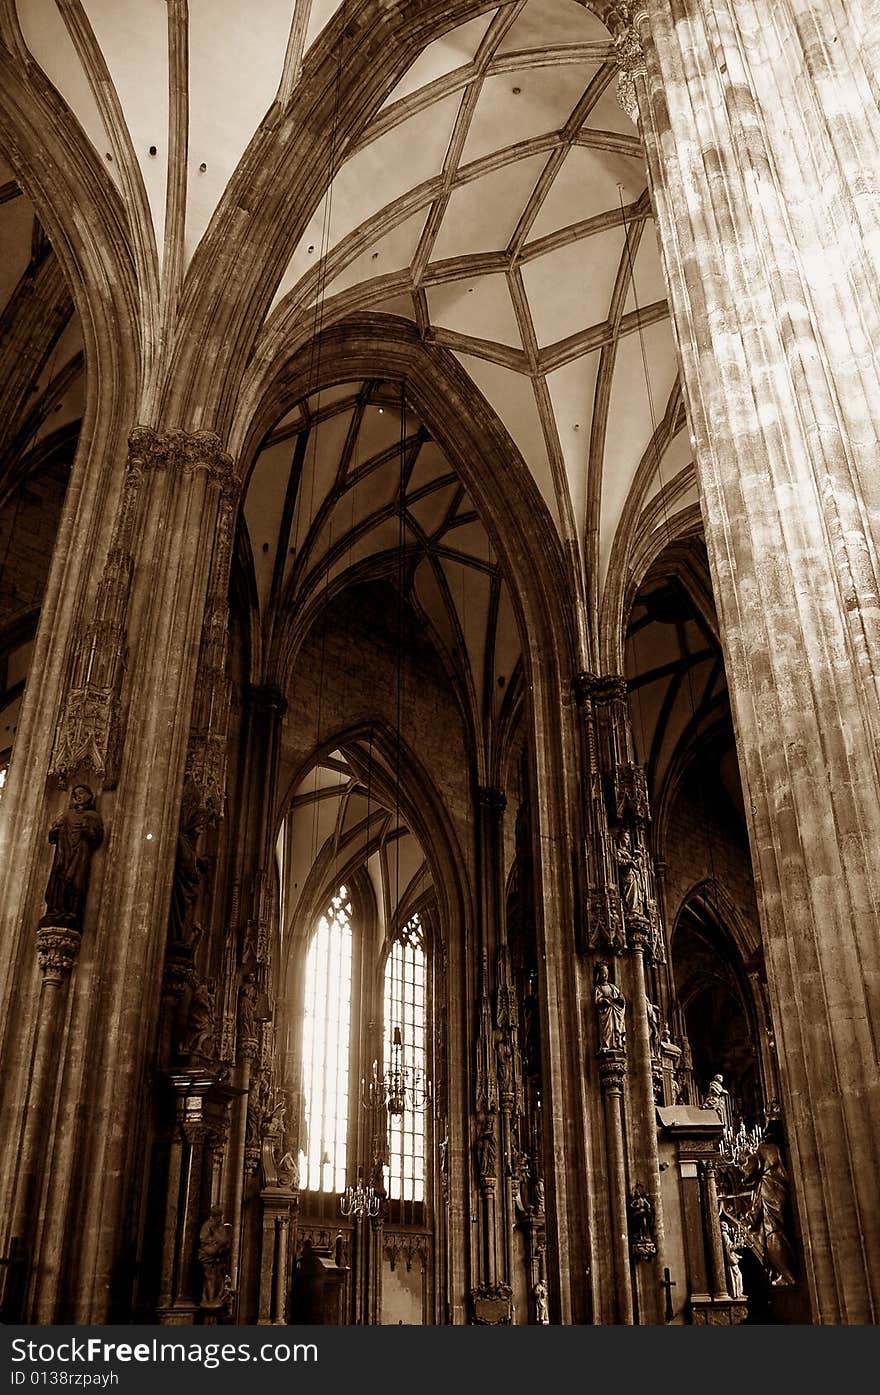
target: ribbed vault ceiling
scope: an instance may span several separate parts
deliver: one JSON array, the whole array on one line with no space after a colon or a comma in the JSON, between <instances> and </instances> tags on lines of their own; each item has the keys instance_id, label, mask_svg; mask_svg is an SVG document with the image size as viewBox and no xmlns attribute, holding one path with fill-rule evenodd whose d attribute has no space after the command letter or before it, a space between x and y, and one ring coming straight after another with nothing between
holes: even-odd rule
<instances>
[{"instance_id":1,"label":"ribbed vault ceiling","mask_svg":"<svg viewBox=\"0 0 880 1395\"><path fill-rule=\"evenodd\" d=\"M392 802L379 797L372 751L359 745L350 751L336 750L321 759L302 778L291 793L288 815L278 839L279 866L283 869L283 927L286 934L290 926L310 927L309 912L315 913L314 900L327 894L327 890L365 867L371 883L376 905L377 950L393 925L399 908L407 916L433 883L420 845Z\"/></svg>"},{"instance_id":2,"label":"ribbed vault ceiling","mask_svg":"<svg viewBox=\"0 0 880 1395\"><path fill-rule=\"evenodd\" d=\"M475 2L473 16L431 40L361 126L301 236L277 262L282 269L251 359L258 364L354 311L376 310L414 322L424 339L452 352L502 420L531 472L556 526L584 571L573 583L587 598L596 620L610 568L616 591L653 534L658 546L675 531L675 515L695 503L695 482L639 137L615 99L616 72L609 32L581 0L507 0L493 8ZM176 7L161 0L14 0L25 43L80 122L128 211L133 245L151 244L160 289L168 266L187 267L227 195L230 178L257 131L290 96L339 7L333 0L192 0ZM171 191L185 202L184 218L169 216ZM181 159L186 163L185 188L173 175ZM335 78L341 96L347 77L340 61Z\"/></svg>"},{"instance_id":3,"label":"ribbed vault ceiling","mask_svg":"<svg viewBox=\"0 0 880 1395\"><path fill-rule=\"evenodd\" d=\"M311 620L341 585L378 577L391 579L403 603L418 614L448 672L482 765L486 763L521 688L521 649L510 591L486 532L460 479L418 418L402 405L399 385L378 380L337 385L300 403L267 438L248 483L245 512L264 649L283 682L286 647L303 636Z\"/></svg>"}]
</instances>

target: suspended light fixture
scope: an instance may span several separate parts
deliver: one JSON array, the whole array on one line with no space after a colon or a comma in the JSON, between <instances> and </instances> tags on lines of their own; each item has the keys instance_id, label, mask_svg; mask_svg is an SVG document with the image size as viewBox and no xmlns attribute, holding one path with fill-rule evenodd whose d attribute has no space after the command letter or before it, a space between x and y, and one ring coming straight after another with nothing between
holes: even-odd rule
<instances>
[{"instance_id":1,"label":"suspended light fixture","mask_svg":"<svg viewBox=\"0 0 880 1395\"><path fill-rule=\"evenodd\" d=\"M412 1111L424 1109L430 1100L430 1088L419 1067L406 1064L403 1058L403 1041L401 1027L395 1024L392 1034L391 1059L387 1069L380 1075L377 1061L373 1061L372 1074L369 1082L362 1082L365 1106L372 1109L384 1108L389 1115L400 1117L408 1110Z\"/></svg>"},{"instance_id":2,"label":"suspended light fixture","mask_svg":"<svg viewBox=\"0 0 880 1395\"><path fill-rule=\"evenodd\" d=\"M346 1187L344 1192L339 1195L340 1211L343 1217L357 1220L378 1217L382 1198L372 1185L365 1185L363 1177L363 1168L359 1168L357 1182Z\"/></svg>"},{"instance_id":3,"label":"suspended light fixture","mask_svg":"<svg viewBox=\"0 0 880 1395\"><path fill-rule=\"evenodd\" d=\"M763 1137L763 1130L757 1124L747 1131L744 1123L740 1122L739 1128L735 1133L731 1126L726 1126L722 1138L719 1143L719 1152L723 1161L736 1167L742 1169L759 1147Z\"/></svg>"}]
</instances>

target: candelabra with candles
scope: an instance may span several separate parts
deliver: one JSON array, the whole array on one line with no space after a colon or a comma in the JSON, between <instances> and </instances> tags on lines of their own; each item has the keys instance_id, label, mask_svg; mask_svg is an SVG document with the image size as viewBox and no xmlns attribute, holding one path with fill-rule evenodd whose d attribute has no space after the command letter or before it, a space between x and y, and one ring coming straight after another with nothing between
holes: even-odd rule
<instances>
[{"instance_id":1,"label":"candelabra with candles","mask_svg":"<svg viewBox=\"0 0 880 1395\"><path fill-rule=\"evenodd\" d=\"M756 1151L762 1140L762 1129L756 1125L747 1130L743 1121L735 1133L729 1125L725 1128L719 1144L719 1151L722 1159L741 1170L748 1160Z\"/></svg>"},{"instance_id":2,"label":"candelabra with candles","mask_svg":"<svg viewBox=\"0 0 880 1395\"><path fill-rule=\"evenodd\" d=\"M401 1116L408 1110L419 1110L425 1108L430 1097L430 1091L418 1067L404 1064L402 1032L399 1026L394 1026L392 1036L391 1061L387 1070L380 1074L377 1060L373 1062L371 1079L367 1082L362 1080L362 1088L365 1104L369 1109L383 1108L392 1116Z\"/></svg>"},{"instance_id":3,"label":"candelabra with candles","mask_svg":"<svg viewBox=\"0 0 880 1395\"><path fill-rule=\"evenodd\" d=\"M357 1182L349 1185L339 1197L340 1212L346 1218L361 1219L378 1217L382 1198L372 1185L364 1185L363 1169L359 1167Z\"/></svg>"}]
</instances>

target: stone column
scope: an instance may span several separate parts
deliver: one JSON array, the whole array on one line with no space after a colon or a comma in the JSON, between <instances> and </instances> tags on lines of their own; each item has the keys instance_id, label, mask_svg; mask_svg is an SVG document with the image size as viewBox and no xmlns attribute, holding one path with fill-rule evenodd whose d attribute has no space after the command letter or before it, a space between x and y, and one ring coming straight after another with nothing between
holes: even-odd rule
<instances>
[{"instance_id":1,"label":"stone column","mask_svg":"<svg viewBox=\"0 0 880 1395\"><path fill-rule=\"evenodd\" d=\"M608 1164L607 1184L611 1216L611 1233L616 1284L618 1322L624 1325L633 1325L633 1302L628 1229L627 1194L622 1111L624 1078L626 1073L626 1061L623 1052L611 1052L601 1057L599 1066L605 1116Z\"/></svg>"},{"instance_id":2,"label":"stone column","mask_svg":"<svg viewBox=\"0 0 880 1395\"><path fill-rule=\"evenodd\" d=\"M710 1263L710 1277L712 1299L728 1299L726 1270L721 1235L716 1176L716 1164L714 1159L706 1159L703 1166L704 1206Z\"/></svg>"},{"instance_id":3,"label":"stone column","mask_svg":"<svg viewBox=\"0 0 880 1395\"><path fill-rule=\"evenodd\" d=\"M286 1321L289 1255L290 1215L279 1215L277 1222L277 1248L273 1306L273 1322L278 1325L284 1325Z\"/></svg>"},{"instance_id":4,"label":"stone column","mask_svg":"<svg viewBox=\"0 0 880 1395\"><path fill-rule=\"evenodd\" d=\"M89 1035L77 1087L89 1101L89 1129L85 1155L75 1160L70 1151L83 1143L72 1129L60 1136L54 1165L78 1171L83 1183L66 1212L47 1217L47 1231L61 1234L75 1224L82 1236L74 1270L65 1274L71 1313L78 1322L106 1322L128 1298L117 1289L120 1258L131 1246L132 1194L146 1149L147 1112L143 1107L143 1085L155 1048L184 764L206 803L222 800L224 742L220 736L221 702L195 732L191 731L200 651L204 650L206 606L222 593L221 557L228 559L234 526L236 486L231 461L210 432L157 431L143 426L132 433L129 446L134 472L143 475L137 528L132 533L132 579L122 612L128 652L116 801L106 853L105 888L90 953L104 966L91 1003L79 1005L78 1031Z\"/></svg>"},{"instance_id":5,"label":"stone column","mask_svg":"<svg viewBox=\"0 0 880 1395\"><path fill-rule=\"evenodd\" d=\"M659 1158L645 978L645 955L651 928L646 923L638 933L632 935L633 949L631 958L632 1008L628 1038L632 1044L629 1054L634 1064L630 1088L638 1122L633 1132L635 1136L631 1145L637 1166L644 1170L647 1187L655 1206L654 1237L657 1252L653 1260L642 1261L636 1265L636 1281L639 1322L643 1324L661 1324L664 1320L664 1306L662 1290L659 1280L664 1268L663 1220L660 1186Z\"/></svg>"},{"instance_id":6,"label":"stone column","mask_svg":"<svg viewBox=\"0 0 880 1395\"><path fill-rule=\"evenodd\" d=\"M259 998L264 998L269 975L268 954L269 870L271 866L281 721L287 706L282 692L270 686L246 687L245 696L247 716L246 735L246 760L237 825L238 854L232 881L245 889L245 944L255 964L255 985ZM240 1266L248 1104L259 1052L259 1035L245 1036L238 1030L236 1084L241 1093L234 1106L229 1152L224 1175L225 1212L232 1223L231 1275L237 1292Z\"/></svg>"},{"instance_id":7,"label":"stone column","mask_svg":"<svg viewBox=\"0 0 880 1395\"><path fill-rule=\"evenodd\" d=\"M64 1021L70 977L79 952L82 933L69 927L43 926L37 932L37 949L41 978L37 1024L31 1060L30 1082L19 1154L19 1167L10 1236L27 1252L30 1248L30 1230L45 1157L45 1139L52 1112L52 1104L57 1084L59 1043Z\"/></svg>"},{"instance_id":8,"label":"stone column","mask_svg":"<svg viewBox=\"0 0 880 1395\"><path fill-rule=\"evenodd\" d=\"M745 793L796 1194L815 1321L869 1323L880 1316L880 1218L875 1183L880 1155L880 994L880 574L880 365L880 241L878 237L880 122L873 85L868 0L648 0L639 27L647 72L633 76L683 373Z\"/></svg>"}]
</instances>

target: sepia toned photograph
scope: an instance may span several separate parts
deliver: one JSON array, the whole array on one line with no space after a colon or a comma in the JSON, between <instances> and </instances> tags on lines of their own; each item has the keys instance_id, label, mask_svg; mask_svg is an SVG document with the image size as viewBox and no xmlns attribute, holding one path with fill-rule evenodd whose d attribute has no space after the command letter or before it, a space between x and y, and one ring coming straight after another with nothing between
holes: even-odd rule
<instances>
[{"instance_id":1,"label":"sepia toned photograph","mask_svg":"<svg viewBox=\"0 0 880 1395\"><path fill-rule=\"evenodd\" d=\"M13 1329L11 1384L67 1383L127 1384L112 1362L143 1362L143 1380L192 1380L179 1363L263 1362L289 1383L336 1328L868 1326L880 1312L880 0L0 0L0 1324Z\"/></svg>"}]
</instances>

